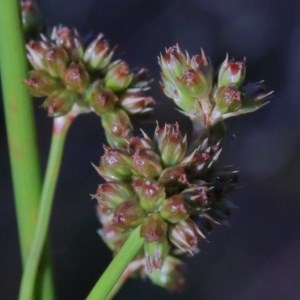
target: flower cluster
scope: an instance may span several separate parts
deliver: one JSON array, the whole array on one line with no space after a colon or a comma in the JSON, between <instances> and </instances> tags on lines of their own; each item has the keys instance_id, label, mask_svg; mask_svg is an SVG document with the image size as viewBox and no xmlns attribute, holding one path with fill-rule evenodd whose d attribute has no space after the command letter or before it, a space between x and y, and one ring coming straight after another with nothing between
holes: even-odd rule
<instances>
[{"instance_id":1,"label":"flower cluster","mask_svg":"<svg viewBox=\"0 0 300 300\"><path fill-rule=\"evenodd\" d=\"M211 62L202 49L201 53L190 57L188 53L184 54L180 49L178 45L166 49L164 54L160 55L159 62L162 72L162 87L166 96L172 99L179 108L193 119L197 119L201 123L203 127L210 129L218 123L227 118L255 111L266 104L266 100L273 92L266 92L263 82L252 83L243 86L246 71L245 60L241 62L230 60L227 55L220 67L217 76L215 76Z\"/></svg>"},{"instance_id":2,"label":"flower cluster","mask_svg":"<svg viewBox=\"0 0 300 300\"><path fill-rule=\"evenodd\" d=\"M213 225L222 223L229 215L231 210L231 204L224 198L235 186L237 179L237 172L232 170L217 170L213 166L220 153L219 143L211 144L207 138L193 152L188 152L187 138L180 133L179 124L167 124L163 127L157 125L153 139L144 133L142 137L131 137L128 141L128 146L124 149L107 147L99 165L94 167L106 182L100 185L94 197L98 202L97 208L100 220L103 226L99 232L104 241L114 252L118 252L132 230L140 225L140 234L145 240L143 253L139 257L144 257L144 269L138 271L147 276L154 282L171 289L180 288L184 280L182 273L182 263L177 258L183 255L193 255L198 253L198 245L200 241L206 239L206 234L211 230ZM155 272L161 268L162 272Z\"/></svg>"},{"instance_id":3,"label":"flower cluster","mask_svg":"<svg viewBox=\"0 0 300 300\"><path fill-rule=\"evenodd\" d=\"M34 97L46 97L43 106L48 109L49 115L54 117L67 114L75 106L82 112L93 111L102 118L102 122L109 144L113 146L122 146L132 129L129 115L143 114L149 112L154 101L151 97L145 95L145 91L149 89L149 82L146 78L146 71L142 69L135 73L130 70L126 62L122 60L112 60L115 49L110 47L102 34L100 34L86 46L77 31L61 26L53 28L50 38L41 34L41 40L27 43L28 59L34 69L29 72L29 77L25 82ZM122 123L122 131L120 128Z\"/></svg>"}]
</instances>

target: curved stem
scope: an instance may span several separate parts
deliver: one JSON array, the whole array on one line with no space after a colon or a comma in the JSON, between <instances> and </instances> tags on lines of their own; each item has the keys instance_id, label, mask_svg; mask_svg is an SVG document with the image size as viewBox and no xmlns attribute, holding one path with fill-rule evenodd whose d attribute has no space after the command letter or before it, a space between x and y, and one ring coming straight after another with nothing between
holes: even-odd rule
<instances>
[{"instance_id":1,"label":"curved stem","mask_svg":"<svg viewBox=\"0 0 300 300\"><path fill-rule=\"evenodd\" d=\"M74 115L68 115L60 117L54 119L53 131L49 157L42 192L37 224L33 242L32 245L22 278L21 287L19 297L20 300L29 300L33 299L36 278L41 257L45 242L50 220L51 211L55 189L57 181L63 153L64 143L68 129L74 119Z\"/></svg>"},{"instance_id":2,"label":"curved stem","mask_svg":"<svg viewBox=\"0 0 300 300\"><path fill-rule=\"evenodd\" d=\"M4 107L7 132L15 202L18 230L22 260L23 265L25 265L30 249L34 234L38 211L41 188L41 183L39 161L33 112L32 101L23 82L27 75L27 65L25 53L25 46L23 36L23 30L20 18L20 0L0 0L0 64ZM40 295L40 299L53 299L53 285L49 257L45 255L40 271L40 282L44 289Z\"/></svg>"},{"instance_id":3,"label":"curved stem","mask_svg":"<svg viewBox=\"0 0 300 300\"><path fill-rule=\"evenodd\" d=\"M144 243L144 239L140 237L140 226L133 231L121 249L111 262L103 274L97 282L87 297L87 300L104 300L108 299L109 295L127 267L143 245Z\"/></svg>"}]
</instances>

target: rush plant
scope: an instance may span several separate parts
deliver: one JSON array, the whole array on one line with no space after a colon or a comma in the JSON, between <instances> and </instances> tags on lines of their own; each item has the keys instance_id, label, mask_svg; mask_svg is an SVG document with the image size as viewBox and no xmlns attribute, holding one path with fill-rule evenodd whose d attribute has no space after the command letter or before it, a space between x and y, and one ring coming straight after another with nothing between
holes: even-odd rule
<instances>
[{"instance_id":1,"label":"rush plant","mask_svg":"<svg viewBox=\"0 0 300 300\"><path fill-rule=\"evenodd\" d=\"M246 73L245 61L236 61L227 55L217 72L203 50L198 54L191 55L181 50L179 45L171 46L161 53L158 62L161 68L161 84L163 92L192 123L194 131L190 134L181 132L179 123L157 125L153 134L148 134L143 131L137 137L133 133L132 120L136 117L153 116L154 99L150 96L150 81L144 68L134 72L124 60L115 58L115 48L109 45L103 34L99 34L86 43L77 30L60 25L41 32L43 25L37 7L30 1L22 1L22 18L27 42L24 41L18 1L0 1L1 6L0 31L0 62L4 104L8 136L21 250L24 269L19 296L22 300L55 298L50 262L47 258L47 236L53 199L63 152L65 139L73 120L83 113L95 113L99 118L107 141L99 162L94 162L94 168L102 179L93 196L101 227L98 234L112 251L113 259L86 299L109 299L113 297L128 277L133 275L147 278L155 284L170 290L178 290L184 286L184 257L197 254L201 243L216 225L224 223L230 215L233 207L227 196L236 186L239 172L233 168L219 166L217 162L222 150L222 139L226 132L226 119L255 111L265 105L272 92L267 92L262 82L244 84ZM42 105L53 120L53 130L48 162L43 184L40 176L31 99L29 95L43 100Z\"/></svg>"}]
</instances>

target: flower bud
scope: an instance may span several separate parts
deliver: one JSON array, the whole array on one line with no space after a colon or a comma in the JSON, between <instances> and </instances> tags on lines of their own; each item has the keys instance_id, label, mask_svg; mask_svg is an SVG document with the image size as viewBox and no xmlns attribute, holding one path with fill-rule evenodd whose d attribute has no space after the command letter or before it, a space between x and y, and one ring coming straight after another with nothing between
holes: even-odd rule
<instances>
[{"instance_id":1,"label":"flower bud","mask_svg":"<svg viewBox=\"0 0 300 300\"><path fill-rule=\"evenodd\" d=\"M237 87L239 87L243 84L245 77L246 71L245 60L242 62L236 62L233 60L228 61L228 54L227 54L225 59L220 68L218 78L218 87L229 85L233 85Z\"/></svg>"},{"instance_id":2,"label":"flower bud","mask_svg":"<svg viewBox=\"0 0 300 300\"><path fill-rule=\"evenodd\" d=\"M165 200L160 208L160 213L163 218L171 223L178 223L178 222L186 220L189 216L186 209L183 198L181 195L174 195L169 198Z\"/></svg>"},{"instance_id":3,"label":"flower bud","mask_svg":"<svg viewBox=\"0 0 300 300\"><path fill-rule=\"evenodd\" d=\"M59 46L63 46L67 51L73 61L77 61L82 58L83 54L83 47L80 36L76 29L71 29L67 27L63 26L58 26L53 28L51 35L51 39Z\"/></svg>"},{"instance_id":4,"label":"flower bud","mask_svg":"<svg viewBox=\"0 0 300 300\"><path fill-rule=\"evenodd\" d=\"M115 92L119 92L125 90L130 84L133 78L133 74L129 73L128 66L125 61L116 61L115 63L111 64L109 69L104 79L105 84L107 88Z\"/></svg>"},{"instance_id":5,"label":"flower bud","mask_svg":"<svg viewBox=\"0 0 300 300\"><path fill-rule=\"evenodd\" d=\"M238 89L234 86L231 86L227 85L229 86L224 86L220 87L217 91L216 98L216 104L221 113L224 114L229 112L233 112L237 110L241 107L241 94Z\"/></svg>"},{"instance_id":6,"label":"flower bud","mask_svg":"<svg viewBox=\"0 0 300 300\"><path fill-rule=\"evenodd\" d=\"M165 198L165 192L164 187L159 184L158 182L140 178L136 178L132 183L132 186L139 198L140 204L143 209L148 212L153 212L158 209L160 205Z\"/></svg>"},{"instance_id":7,"label":"flower bud","mask_svg":"<svg viewBox=\"0 0 300 300\"><path fill-rule=\"evenodd\" d=\"M198 70L188 69L188 70L184 72L181 78L177 80L177 84L180 91L186 99L190 98L190 103L186 100L187 103L183 102L184 107L182 108L186 111L189 111L192 103L195 102L195 98L198 97L208 96L209 92L210 94L211 87L208 83L203 73L202 73Z\"/></svg>"},{"instance_id":8,"label":"flower bud","mask_svg":"<svg viewBox=\"0 0 300 300\"><path fill-rule=\"evenodd\" d=\"M160 157L154 152L152 150L146 149L144 150L139 150L134 153L132 160L132 171L134 175L139 176L146 178L152 179L156 178L161 174L162 170L162 166L160 161Z\"/></svg>"},{"instance_id":9,"label":"flower bud","mask_svg":"<svg viewBox=\"0 0 300 300\"><path fill-rule=\"evenodd\" d=\"M121 109L117 109L111 112L107 112L103 114L101 119L102 125L105 131L106 138L110 146L120 148L126 147L128 144L128 140L130 137L132 130L132 125L130 119L125 111Z\"/></svg>"},{"instance_id":10,"label":"flower bud","mask_svg":"<svg viewBox=\"0 0 300 300\"><path fill-rule=\"evenodd\" d=\"M125 180L125 181L130 179L132 175L130 168L132 160L130 156L125 152L119 149L105 148L105 153L101 158L99 166L94 166L97 171L105 180L110 181L121 181Z\"/></svg>"},{"instance_id":11,"label":"flower bud","mask_svg":"<svg viewBox=\"0 0 300 300\"><path fill-rule=\"evenodd\" d=\"M113 223L116 226L121 228L128 229L134 228L142 223L146 215L142 208L140 207L138 202L135 200L128 199L123 202L118 206L116 208L114 212Z\"/></svg>"},{"instance_id":12,"label":"flower bud","mask_svg":"<svg viewBox=\"0 0 300 300\"><path fill-rule=\"evenodd\" d=\"M165 186L167 195L171 195L179 193L182 189L187 187L189 184L186 174L183 168L179 167L171 167L166 169L161 173L161 174L158 180L161 184Z\"/></svg>"},{"instance_id":13,"label":"flower bud","mask_svg":"<svg viewBox=\"0 0 300 300\"><path fill-rule=\"evenodd\" d=\"M112 92L110 90L106 89L102 86L101 82L97 80L97 81L92 84L90 88L86 91L85 95L87 100L97 115L102 116L104 113L109 112L113 110L118 100L117 96Z\"/></svg>"},{"instance_id":14,"label":"flower bud","mask_svg":"<svg viewBox=\"0 0 300 300\"><path fill-rule=\"evenodd\" d=\"M69 57L66 51L61 47L57 47L55 48L47 49L44 54L43 59L43 63L47 72L52 76L58 78L58 77L62 78L67 68L67 64L69 61Z\"/></svg>"},{"instance_id":15,"label":"flower bud","mask_svg":"<svg viewBox=\"0 0 300 300\"><path fill-rule=\"evenodd\" d=\"M84 53L83 59L84 61L90 69L95 70L99 70L104 68L107 67L110 62L114 52L114 50L111 50L108 43L103 38L103 34L99 34L87 47Z\"/></svg>"},{"instance_id":16,"label":"flower bud","mask_svg":"<svg viewBox=\"0 0 300 300\"><path fill-rule=\"evenodd\" d=\"M145 149L153 149L153 142L149 137L147 134L142 131L143 135L143 137L132 137L129 139L129 143L130 149L132 149L134 151Z\"/></svg>"},{"instance_id":17,"label":"flower bud","mask_svg":"<svg viewBox=\"0 0 300 300\"><path fill-rule=\"evenodd\" d=\"M187 146L187 139L186 135L183 137L180 132L178 123L173 124L165 124L164 128L160 128L158 124L155 131L155 135L157 142L159 151L160 151L162 161L165 166L170 166L177 165L184 157L186 152Z\"/></svg>"},{"instance_id":18,"label":"flower bud","mask_svg":"<svg viewBox=\"0 0 300 300\"><path fill-rule=\"evenodd\" d=\"M48 109L48 113L50 117L51 116L55 117L67 114L71 109L74 104L78 99L79 95L78 94L71 91L66 90L60 91L62 90L58 91L55 91L50 94L44 102L42 106Z\"/></svg>"},{"instance_id":19,"label":"flower bud","mask_svg":"<svg viewBox=\"0 0 300 300\"><path fill-rule=\"evenodd\" d=\"M26 48L28 52L27 57L30 63L34 69L39 70L44 70L45 68L44 62L43 59L45 51L48 49L47 45L43 42L39 41L39 42L34 41L30 41L26 46Z\"/></svg>"},{"instance_id":20,"label":"flower bud","mask_svg":"<svg viewBox=\"0 0 300 300\"><path fill-rule=\"evenodd\" d=\"M178 248L182 253L189 253L192 255L199 253L198 244L201 238L205 238L197 226L191 219L187 219L187 220L181 222L172 227L169 233L169 239L174 246Z\"/></svg>"},{"instance_id":21,"label":"flower bud","mask_svg":"<svg viewBox=\"0 0 300 300\"><path fill-rule=\"evenodd\" d=\"M152 97L148 97L141 94L135 93L131 93L133 94L125 94L120 100L120 104L128 113L133 115L136 114L141 114L146 113L152 111L152 108L148 106L155 104L155 102Z\"/></svg>"},{"instance_id":22,"label":"flower bud","mask_svg":"<svg viewBox=\"0 0 300 300\"><path fill-rule=\"evenodd\" d=\"M177 44L177 45L170 47L167 49L165 54L160 54L159 62L163 75L164 76L166 80L173 81L175 80L175 78L181 77L183 73L187 70L187 61L190 59L184 55Z\"/></svg>"},{"instance_id":23,"label":"flower bud","mask_svg":"<svg viewBox=\"0 0 300 300\"><path fill-rule=\"evenodd\" d=\"M152 214L145 220L141 228L140 235L145 238L146 243L147 242L160 242L164 240L166 236L167 230L167 223L161 218L159 214Z\"/></svg>"},{"instance_id":24,"label":"flower bud","mask_svg":"<svg viewBox=\"0 0 300 300\"><path fill-rule=\"evenodd\" d=\"M23 27L27 38L30 37L35 38L33 37L37 36L42 26L42 18L39 10L38 7L34 1L30 0L22 0L21 3L21 12Z\"/></svg>"},{"instance_id":25,"label":"flower bud","mask_svg":"<svg viewBox=\"0 0 300 300\"><path fill-rule=\"evenodd\" d=\"M87 86L89 82L89 75L84 66L81 62L77 63L72 62L68 68L66 70L64 74L63 80L67 88L75 91L81 93L84 91Z\"/></svg>"},{"instance_id":26,"label":"flower bud","mask_svg":"<svg viewBox=\"0 0 300 300\"><path fill-rule=\"evenodd\" d=\"M208 204L209 204L208 193L208 187L204 185L198 185L186 189L180 194L183 198L187 206L189 211L193 214L197 214L206 209Z\"/></svg>"},{"instance_id":27,"label":"flower bud","mask_svg":"<svg viewBox=\"0 0 300 300\"><path fill-rule=\"evenodd\" d=\"M159 270L154 270L150 273L147 273L147 275L153 283L159 286L166 288L171 291L182 290L184 286L185 282L184 274L185 272L184 264L180 260L175 258L171 256L167 256L167 257L164 261L162 268Z\"/></svg>"},{"instance_id":28,"label":"flower bud","mask_svg":"<svg viewBox=\"0 0 300 300\"><path fill-rule=\"evenodd\" d=\"M27 86L32 96L37 97L47 96L51 94L53 92L62 88L62 85L60 81L50 76L47 72L40 70L31 70L29 73L29 78L25 80L24 81L24 82Z\"/></svg>"},{"instance_id":29,"label":"flower bud","mask_svg":"<svg viewBox=\"0 0 300 300\"><path fill-rule=\"evenodd\" d=\"M95 195L92 196L100 203L105 203L109 208L114 209L114 208L125 200L130 198L134 198L135 194L134 192L129 185L123 182L119 181L114 181L116 182L107 182L103 184L99 185Z\"/></svg>"}]
</instances>

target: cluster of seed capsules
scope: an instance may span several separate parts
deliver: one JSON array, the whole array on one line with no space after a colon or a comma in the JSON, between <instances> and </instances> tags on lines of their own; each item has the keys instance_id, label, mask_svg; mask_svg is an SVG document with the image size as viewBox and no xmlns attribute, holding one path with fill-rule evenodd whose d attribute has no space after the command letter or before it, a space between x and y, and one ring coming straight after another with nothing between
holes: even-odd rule
<instances>
[{"instance_id":1,"label":"cluster of seed capsules","mask_svg":"<svg viewBox=\"0 0 300 300\"><path fill-rule=\"evenodd\" d=\"M49 36L42 35L39 41L30 40L27 45L28 59L33 69L29 73L29 77L25 82L33 97L46 97L43 105L48 111L49 115L55 117L67 114L73 109L82 112L94 112L101 117L101 121L109 144L117 147L124 146L124 140L132 132L132 126L129 115L145 114L152 110L151 106L155 101L144 93L149 89L146 70L142 69L134 73L130 71L126 62L122 60L112 60L115 48L111 48L104 38L103 34L99 34L95 39L86 45L77 30L62 26L54 27Z\"/></svg>"},{"instance_id":2,"label":"cluster of seed capsules","mask_svg":"<svg viewBox=\"0 0 300 300\"><path fill-rule=\"evenodd\" d=\"M237 171L229 168L216 168L215 164L221 152L219 140L213 134L213 129L227 118L254 111L263 106L271 93L266 92L262 82L243 85L245 74L245 62L237 62L226 57L216 77L211 64L204 53L191 57L181 51L178 45L168 48L159 58L162 74L162 90L193 122L194 130L189 143L186 136L181 133L178 124L157 125L153 139L143 132L140 137L133 136L130 115L149 113L154 102L152 98L145 95L149 82L145 78L145 73L143 69L136 73L130 72L126 63L121 60L112 61L114 50L109 47L102 34L85 46L76 30L60 26L54 28L49 38L43 36L39 42L32 41L27 44L28 58L33 68L25 82L33 96L46 97L43 105L51 116L56 117L68 114L74 109L81 112L94 112L100 116L109 146L105 147L99 165L94 166L105 182L99 186L93 198L97 200L97 212L102 225L99 233L104 241L115 254L119 251L131 232L138 227L144 240L144 247L131 264L131 273L150 278L154 283L172 290L183 288L184 281L183 256L196 254L199 250L198 245L200 241L204 240L215 224L221 224L230 216L232 205L226 198L236 185L238 176Z\"/></svg>"},{"instance_id":3,"label":"cluster of seed capsules","mask_svg":"<svg viewBox=\"0 0 300 300\"><path fill-rule=\"evenodd\" d=\"M106 148L99 165L94 167L106 182L100 185L94 197L98 200L98 213L103 227L99 232L106 243L116 254L133 229L140 225L140 235L145 239L143 251L135 259L145 262L135 271L141 275L149 278L155 283L170 289L178 289L183 286L184 278L181 257L196 254L199 250L198 245L201 240L206 240L206 236L211 230L214 224L222 224L229 216L233 205L225 198L235 187L238 177L237 171L229 168L216 169L215 164L221 151L219 142L212 134L212 129L226 118L253 111L263 106L271 93L266 92L261 81L247 86L242 86L245 76L245 63L229 60L227 56L220 68L216 79L214 75L212 65L203 52L190 58L188 54L183 54L178 45L168 49L160 57L159 61L162 71L162 86L166 95L171 98L182 111L191 118L194 124L194 131L199 131L192 136L190 146L187 142L187 137L180 132L178 123L161 126L157 125L153 139L143 132L141 137L128 137L127 146L122 148ZM194 136L200 137L195 145Z\"/></svg>"}]
</instances>

